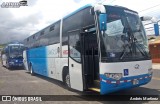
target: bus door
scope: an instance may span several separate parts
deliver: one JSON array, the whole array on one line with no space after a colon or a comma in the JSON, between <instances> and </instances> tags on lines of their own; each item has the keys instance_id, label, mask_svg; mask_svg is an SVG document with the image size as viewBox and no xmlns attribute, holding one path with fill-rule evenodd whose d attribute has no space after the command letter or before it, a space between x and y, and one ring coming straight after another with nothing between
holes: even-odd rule
<instances>
[{"instance_id":1,"label":"bus door","mask_svg":"<svg viewBox=\"0 0 160 104\"><path fill-rule=\"evenodd\" d=\"M83 79L82 74L82 66L81 62L82 64L81 55L81 49L80 34L80 30L74 30L69 32L68 31L69 45L69 68L70 84L71 88L81 91L83 91L83 81L82 77Z\"/></svg>"},{"instance_id":2,"label":"bus door","mask_svg":"<svg viewBox=\"0 0 160 104\"><path fill-rule=\"evenodd\" d=\"M93 32L86 32L81 34L82 52L82 63L84 75L84 85L85 89L89 89L94 90L99 92L100 87L99 82L99 62L98 51L98 47L97 40L96 31L91 31Z\"/></svg>"},{"instance_id":3,"label":"bus door","mask_svg":"<svg viewBox=\"0 0 160 104\"><path fill-rule=\"evenodd\" d=\"M7 61L7 57L6 54L2 54L1 58L2 56L2 66L6 66Z\"/></svg>"},{"instance_id":4,"label":"bus door","mask_svg":"<svg viewBox=\"0 0 160 104\"><path fill-rule=\"evenodd\" d=\"M23 53L23 60L24 68L28 71L29 71L27 59L27 50L24 50Z\"/></svg>"}]
</instances>

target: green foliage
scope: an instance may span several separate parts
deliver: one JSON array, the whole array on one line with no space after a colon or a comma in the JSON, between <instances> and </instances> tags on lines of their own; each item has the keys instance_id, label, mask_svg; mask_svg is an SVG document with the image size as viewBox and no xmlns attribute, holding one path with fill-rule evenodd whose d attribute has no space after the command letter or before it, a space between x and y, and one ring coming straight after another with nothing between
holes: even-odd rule
<instances>
[{"instance_id":1,"label":"green foliage","mask_svg":"<svg viewBox=\"0 0 160 104\"><path fill-rule=\"evenodd\" d=\"M6 44L0 44L0 48L3 48L5 45Z\"/></svg>"}]
</instances>

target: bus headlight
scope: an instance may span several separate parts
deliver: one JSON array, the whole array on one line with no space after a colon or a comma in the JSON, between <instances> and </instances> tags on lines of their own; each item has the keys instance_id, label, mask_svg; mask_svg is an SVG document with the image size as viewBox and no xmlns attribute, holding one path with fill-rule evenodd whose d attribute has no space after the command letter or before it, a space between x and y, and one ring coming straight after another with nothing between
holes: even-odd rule
<instances>
[{"instance_id":1,"label":"bus headlight","mask_svg":"<svg viewBox=\"0 0 160 104\"><path fill-rule=\"evenodd\" d=\"M10 61L9 64L14 64L14 62L12 61Z\"/></svg>"},{"instance_id":2,"label":"bus headlight","mask_svg":"<svg viewBox=\"0 0 160 104\"><path fill-rule=\"evenodd\" d=\"M149 68L148 70L148 74L152 74L153 73L152 68Z\"/></svg>"},{"instance_id":3,"label":"bus headlight","mask_svg":"<svg viewBox=\"0 0 160 104\"><path fill-rule=\"evenodd\" d=\"M111 78L116 80L120 80L122 77L122 73L106 73L104 74L107 78Z\"/></svg>"}]
</instances>

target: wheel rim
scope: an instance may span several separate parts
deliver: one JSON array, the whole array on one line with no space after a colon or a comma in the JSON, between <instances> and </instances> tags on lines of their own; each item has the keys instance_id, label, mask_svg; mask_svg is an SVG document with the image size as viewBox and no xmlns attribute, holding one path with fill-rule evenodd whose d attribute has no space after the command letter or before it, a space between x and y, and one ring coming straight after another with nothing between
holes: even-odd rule
<instances>
[{"instance_id":1,"label":"wheel rim","mask_svg":"<svg viewBox=\"0 0 160 104\"><path fill-rule=\"evenodd\" d=\"M31 68L30 73L32 74L33 73L32 69L32 65Z\"/></svg>"},{"instance_id":2,"label":"wheel rim","mask_svg":"<svg viewBox=\"0 0 160 104\"><path fill-rule=\"evenodd\" d=\"M69 88L70 86L70 78L68 73L66 76L66 83Z\"/></svg>"}]
</instances>

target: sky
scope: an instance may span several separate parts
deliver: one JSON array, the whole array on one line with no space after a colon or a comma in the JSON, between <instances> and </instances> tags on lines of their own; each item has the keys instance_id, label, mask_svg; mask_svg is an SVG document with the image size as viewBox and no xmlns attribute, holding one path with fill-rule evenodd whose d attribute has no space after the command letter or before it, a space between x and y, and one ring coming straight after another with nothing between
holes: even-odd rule
<instances>
[{"instance_id":1,"label":"sky","mask_svg":"<svg viewBox=\"0 0 160 104\"><path fill-rule=\"evenodd\" d=\"M0 6L0 44L1 44L17 40L20 41L37 32L42 29L51 24L70 13L83 6L87 4L94 4L99 2L110 5L116 5L123 6L136 11L138 12L140 16L152 16L158 18L156 19L160 19L160 0L27 0L28 4L28 6L22 6L19 8L1 8ZM0 0L0 5L4 2L18 2L21 0ZM147 34L153 34L153 32L148 30ZM146 25L145 28L151 27L151 25Z\"/></svg>"}]
</instances>

